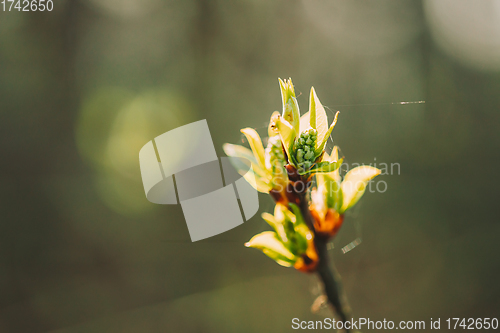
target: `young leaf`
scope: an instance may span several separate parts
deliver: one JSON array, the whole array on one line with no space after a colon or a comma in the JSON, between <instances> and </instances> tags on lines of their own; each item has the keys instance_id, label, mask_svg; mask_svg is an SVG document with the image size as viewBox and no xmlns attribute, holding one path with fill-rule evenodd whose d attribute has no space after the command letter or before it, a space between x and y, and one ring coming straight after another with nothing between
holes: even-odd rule
<instances>
[{"instance_id":1,"label":"young leaf","mask_svg":"<svg viewBox=\"0 0 500 333\"><path fill-rule=\"evenodd\" d=\"M229 161L235 168L239 174L243 176L246 181L259 192L267 193L271 190L270 181L271 181L270 174L258 166L252 153L248 148L242 146L229 144L223 144L223 149L230 158Z\"/></svg>"},{"instance_id":2,"label":"young leaf","mask_svg":"<svg viewBox=\"0 0 500 333\"><path fill-rule=\"evenodd\" d=\"M316 154L320 154L323 150L332 131L336 124L339 112L340 111L337 111L334 117L334 119L331 125L328 130L325 134L325 135L321 140L318 132L318 138L317 140L318 146L315 152Z\"/></svg>"},{"instance_id":3,"label":"young leaf","mask_svg":"<svg viewBox=\"0 0 500 333\"><path fill-rule=\"evenodd\" d=\"M341 185L342 192L343 196L343 203L340 212L341 214L356 204L359 199L363 196L367 183L376 176L382 172L380 170L374 167L370 166L361 166L353 169L347 173Z\"/></svg>"},{"instance_id":4,"label":"young leaf","mask_svg":"<svg viewBox=\"0 0 500 333\"><path fill-rule=\"evenodd\" d=\"M321 177L323 180L325 188L327 202L327 206L334 209L335 211L339 211L343 203L343 199L341 187L341 179L339 171L340 167L338 169L330 173L316 174L317 179ZM333 162L338 160L338 148L336 145L332 150L330 157L325 153L323 158L324 160Z\"/></svg>"},{"instance_id":5,"label":"young leaf","mask_svg":"<svg viewBox=\"0 0 500 333\"><path fill-rule=\"evenodd\" d=\"M251 163L252 168L255 173L261 177L267 177L268 173L259 166L252 151L245 147L239 145L235 145L227 143L223 145L224 152L230 157L236 157L233 159L229 159L238 172L243 175L248 169L248 163Z\"/></svg>"},{"instance_id":6,"label":"young leaf","mask_svg":"<svg viewBox=\"0 0 500 333\"><path fill-rule=\"evenodd\" d=\"M259 177L259 176L252 171L250 171L243 175L244 179L256 190L262 193L268 193L270 192L272 188L268 181L264 178Z\"/></svg>"},{"instance_id":7,"label":"young leaf","mask_svg":"<svg viewBox=\"0 0 500 333\"><path fill-rule=\"evenodd\" d=\"M325 173L317 173L316 176L316 181L317 187L311 191L311 202L319 216L325 216L327 212L328 208L328 200L330 193L328 193L327 188L329 187L329 183Z\"/></svg>"},{"instance_id":8,"label":"young leaf","mask_svg":"<svg viewBox=\"0 0 500 333\"><path fill-rule=\"evenodd\" d=\"M268 127L268 134L269 138L279 135L279 133L273 128L272 124L273 124L272 120L275 116L280 115L280 112L275 110L271 116L271 120Z\"/></svg>"},{"instance_id":9,"label":"young leaf","mask_svg":"<svg viewBox=\"0 0 500 333\"><path fill-rule=\"evenodd\" d=\"M262 214L262 218L271 226L279 237L286 247L290 250L286 243L289 241L289 240L285 232L282 221L277 220L273 215L266 212Z\"/></svg>"},{"instance_id":10,"label":"young leaf","mask_svg":"<svg viewBox=\"0 0 500 333\"><path fill-rule=\"evenodd\" d=\"M299 133L301 133L311 127L310 124L310 112L308 112L306 113L300 117L300 124L299 129L300 127Z\"/></svg>"},{"instance_id":11,"label":"young leaf","mask_svg":"<svg viewBox=\"0 0 500 333\"><path fill-rule=\"evenodd\" d=\"M259 135L254 129L250 128L246 128L241 130L241 131L246 137L249 142L251 148L256 160L261 168L265 169L265 153L263 145L261 139Z\"/></svg>"},{"instance_id":12,"label":"young leaf","mask_svg":"<svg viewBox=\"0 0 500 333\"><path fill-rule=\"evenodd\" d=\"M310 97L310 119L312 119L313 112L315 115L315 127L312 127L317 130L318 134L317 138L317 142L321 143L326 135L328 129L327 116L324 108L316 94L314 89L312 86ZM309 121L312 125L312 120ZM311 107L314 106L314 108Z\"/></svg>"},{"instance_id":13,"label":"young leaf","mask_svg":"<svg viewBox=\"0 0 500 333\"><path fill-rule=\"evenodd\" d=\"M289 159L293 162L293 156L290 154L292 150L296 135L297 134L292 125L282 118L282 117L278 115L272 118L272 126L276 128L279 134L286 153Z\"/></svg>"},{"instance_id":14,"label":"young leaf","mask_svg":"<svg viewBox=\"0 0 500 333\"><path fill-rule=\"evenodd\" d=\"M295 96L294 88L291 79L282 81L284 80L279 79L282 97L283 103L283 110L282 117L289 123L290 123L294 130L298 133L300 129L300 117L299 106Z\"/></svg>"},{"instance_id":15,"label":"young leaf","mask_svg":"<svg viewBox=\"0 0 500 333\"><path fill-rule=\"evenodd\" d=\"M283 106L287 103L290 98L295 97L296 97L295 94L293 84L291 78L283 80L280 78L278 78L280 86L281 94L282 98Z\"/></svg>"},{"instance_id":16,"label":"young leaf","mask_svg":"<svg viewBox=\"0 0 500 333\"><path fill-rule=\"evenodd\" d=\"M251 240L244 245L246 246L255 248L260 250L269 257L274 260L279 264L287 267L291 266L296 262L296 258L283 244L279 239L275 232L270 231L266 231L256 235L250 239Z\"/></svg>"},{"instance_id":17,"label":"young leaf","mask_svg":"<svg viewBox=\"0 0 500 333\"><path fill-rule=\"evenodd\" d=\"M315 164L310 170L299 171L299 174L304 175L302 174L311 173L326 173L334 171L338 169L342 163L344 159L340 159L340 160L336 162L332 162L326 161Z\"/></svg>"},{"instance_id":18,"label":"young leaf","mask_svg":"<svg viewBox=\"0 0 500 333\"><path fill-rule=\"evenodd\" d=\"M310 95L309 112L310 113L309 117L309 121L311 128L316 129L316 104L315 100L318 98L315 96L315 92L313 87L311 87Z\"/></svg>"},{"instance_id":19,"label":"young leaf","mask_svg":"<svg viewBox=\"0 0 500 333\"><path fill-rule=\"evenodd\" d=\"M297 243L297 250L300 254L306 251L308 244L308 240L311 240L313 237L311 230L309 229L304 220L298 206L290 202L290 206L296 218L294 223L295 239Z\"/></svg>"}]
</instances>

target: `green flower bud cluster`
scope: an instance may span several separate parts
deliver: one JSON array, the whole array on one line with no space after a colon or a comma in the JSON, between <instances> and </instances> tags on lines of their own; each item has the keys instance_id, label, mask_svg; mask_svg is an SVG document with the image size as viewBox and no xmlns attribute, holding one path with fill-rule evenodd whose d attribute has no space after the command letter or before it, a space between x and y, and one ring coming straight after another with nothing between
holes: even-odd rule
<instances>
[{"instance_id":1,"label":"green flower bud cluster","mask_svg":"<svg viewBox=\"0 0 500 333\"><path fill-rule=\"evenodd\" d=\"M314 163L316 159L315 152L316 143L317 137L317 131L314 129L310 129L301 133L299 137L295 142L295 157L298 164L301 168L307 169L311 167Z\"/></svg>"}]
</instances>

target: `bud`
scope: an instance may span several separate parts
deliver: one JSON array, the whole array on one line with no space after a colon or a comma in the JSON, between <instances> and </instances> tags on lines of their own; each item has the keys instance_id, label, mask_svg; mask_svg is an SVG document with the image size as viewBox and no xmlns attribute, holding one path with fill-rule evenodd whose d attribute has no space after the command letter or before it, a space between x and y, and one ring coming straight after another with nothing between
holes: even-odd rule
<instances>
[{"instance_id":1,"label":"bud","mask_svg":"<svg viewBox=\"0 0 500 333\"><path fill-rule=\"evenodd\" d=\"M293 84L291 80L292 79L284 80L279 79L281 91L283 106L283 112L282 117L292 126L297 134L300 130L300 115L298 103L296 99Z\"/></svg>"},{"instance_id":2,"label":"bud","mask_svg":"<svg viewBox=\"0 0 500 333\"><path fill-rule=\"evenodd\" d=\"M310 129L301 133L299 137L295 142L293 152L298 169L302 170L306 170L310 168L315 162L317 158L315 154L316 143L317 137L317 131L314 129Z\"/></svg>"},{"instance_id":3,"label":"bud","mask_svg":"<svg viewBox=\"0 0 500 333\"><path fill-rule=\"evenodd\" d=\"M265 212L262 217L274 230L255 235L245 246L259 249L265 254L282 266L292 266L302 271L313 271L317 265L318 258L313 241L313 234L309 229L305 223L298 207L294 204L290 204L292 211L288 210L286 206L278 203L275 208L274 215Z\"/></svg>"}]
</instances>

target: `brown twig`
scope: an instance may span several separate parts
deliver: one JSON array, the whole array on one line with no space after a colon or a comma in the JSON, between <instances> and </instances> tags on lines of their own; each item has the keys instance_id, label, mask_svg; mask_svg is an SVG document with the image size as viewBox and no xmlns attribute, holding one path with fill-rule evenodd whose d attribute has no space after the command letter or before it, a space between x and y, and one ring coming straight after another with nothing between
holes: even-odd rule
<instances>
[{"instance_id":1,"label":"brown twig","mask_svg":"<svg viewBox=\"0 0 500 333\"><path fill-rule=\"evenodd\" d=\"M314 241L318 256L317 273L323 285L324 291L330 303L334 308L341 320L344 323L350 319L350 309L342 293L342 289L339 275L336 271L334 266L330 264L327 247L328 242L328 238L324 237L321 237L315 233ZM305 193L299 194L299 207L304 219L314 233L314 221L309 209Z\"/></svg>"},{"instance_id":2,"label":"brown twig","mask_svg":"<svg viewBox=\"0 0 500 333\"><path fill-rule=\"evenodd\" d=\"M322 283L324 291L329 302L333 306L341 321L345 324L351 317L350 308L345 297L343 294L339 275L334 266L330 261L328 254L327 246L329 237L317 233L315 227L314 219L309 208L309 204L307 196L308 190L311 186L310 175L300 176L296 168L287 163L286 168L290 182L286 190L287 201L298 205L305 222L314 234L314 243L318 256L318 263L316 267L316 271ZM282 196L272 195L277 202L281 200ZM351 330L345 329L346 333Z\"/></svg>"}]
</instances>

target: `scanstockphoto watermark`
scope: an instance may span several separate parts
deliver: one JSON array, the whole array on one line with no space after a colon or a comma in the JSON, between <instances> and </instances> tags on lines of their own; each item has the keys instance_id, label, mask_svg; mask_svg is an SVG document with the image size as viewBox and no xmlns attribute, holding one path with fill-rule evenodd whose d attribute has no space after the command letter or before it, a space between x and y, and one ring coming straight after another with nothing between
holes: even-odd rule
<instances>
[{"instance_id":1,"label":"scanstockphoto watermark","mask_svg":"<svg viewBox=\"0 0 500 333\"><path fill-rule=\"evenodd\" d=\"M421 320L407 321L394 321L385 319L381 320L372 320L368 318L360 318L356 319L352 318L345 322L337 320L333 318L326 318L322 320L311 320L307 321L297 318L293 318L291 328L297 330L340 330L344 329L349 330L392 330L396 329L409 330L423 330L427 329L434 330L439 330L443 329L450 330L497 330L499 326L499 318L432 318L426 321Z\"/></svg>"},{"instance_id":2,"label":"scanstockphoto watermark","mask_svg":"<svg viewBox=\"0 0 500 333\"><path fill-rule=\"evenodd\" d=\"M385 193L388 189L388 185L387 181L383 179L371 180L365 186L364 181L360 180L356 176L357 171L361 174L363 170L357 167L369 166L379 168L381 176L386 176L401 175L401 166L398 162L394 163L377 162L377 158L374 158L374 162L369 164L343 162L338 169L338 175L345 178L342 183L345 190L347 188L352 191L367 191L371 193ZM287 179L286 170L276 161L273 170L275 178L283 177ZM291 188L283 188L283 184L287 182L276 182L276 191L291 191ZM306 186L308 187L312 185L312 179L310 179L308 183L299 183L294 186ZM335 192L341 189L337 187L330 187L328 190L332 196ZM308 171L299 168L299 172L305 173ZM345 177L350 171L352 177L346 178ZM298 188L300 189L294 189L300 191L304 189Z\"/></svg>"},{"instance_id":3,"label":"scanstockphoto watermark","mask_svg":"<svg viewBox=\"0 0 500 333\"><path fill-rule=\"evenodd\" d=\"M395 329L412 330L424 330L426 327L426 321L402 321L396 322L384 319L375 321L368 318L364 318L352 319L344 322L331 318L326 318L322 320L311 321L305 321L298 318L293 318L291 328L297 330L344 330L342 329L349 330L391 330ZM432 322L431 320L431 327L433 328Z\"/></svg>"}]
</instances>

